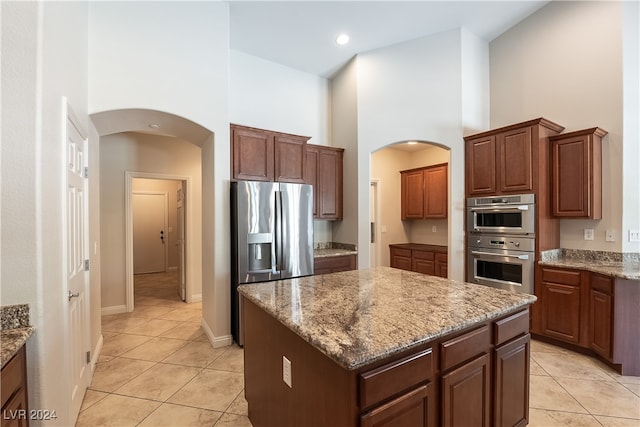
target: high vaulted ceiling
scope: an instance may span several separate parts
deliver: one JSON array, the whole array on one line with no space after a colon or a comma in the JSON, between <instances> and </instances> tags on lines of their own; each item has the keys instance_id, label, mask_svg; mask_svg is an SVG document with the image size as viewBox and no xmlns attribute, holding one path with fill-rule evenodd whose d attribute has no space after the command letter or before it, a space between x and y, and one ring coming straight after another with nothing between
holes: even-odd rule
<instances>
[{"instance_id":1,"label":"high vaulted ceiling","mask_svg":"<svg viewBox=\"0 0 640 427\"><path fill-rule=\"evenodd\" d=\"M315 1L256 1L230 0L231 48L319 76L330 77L356 54L444 31L463 27L489 42L549 2L547 1ZM349 34L351 40L347 45L339 46L334 40L342 32Z\"/></svg>"}]
</instances>

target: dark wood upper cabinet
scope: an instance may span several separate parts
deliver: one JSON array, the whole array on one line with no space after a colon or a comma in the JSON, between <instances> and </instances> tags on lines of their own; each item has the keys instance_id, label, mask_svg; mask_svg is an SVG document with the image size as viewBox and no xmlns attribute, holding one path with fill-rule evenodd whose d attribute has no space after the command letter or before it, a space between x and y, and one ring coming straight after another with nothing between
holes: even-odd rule
<instances>
[{"instance_id":1,"label":"dark wood upper cabinet","mask_svg":"<svg viewBox=\"0 0 640 427\"><path fill-rule=\"evenodd\" d=\"M305 183L313 185L314 189L314 218L326 220L341 220L343 215L343 155L344 149L335 147L312 145L307 143L306 150L306 160Z\"/></svg>"},{"instance_id":2,"label":"dark wood upper cabinet","mask_svg":"<svg viewBox=\"0 0 640 427\"><path fill-rule=\"evenodd\" d=\"M465 137L466 197L474 197L488 195L527 193L544 194L548 191L549 173L549 137L560 133L564 128L557 124L543 118L528 121L472 135Z\"/></svg>"},{"instance_id":3,"label":"dark wood upper cabinet","mask_svg":"<svg viewBox=\"0 0 640 427\"><path fill-rule=\"evenodd\" d=\"M602 173L601 169L602 155L602 139L608 132L596 127L559 135L549 138L551 145L552 183L552 202L553 216L596 219L601 219L602 209Z\"/></svg>"},{"instance_id":4,"label":"dark wood upper cabinet","mask_svg":"<svg viewBox=\"0 0 640 427\"><path fill-rule=\"evenodd\" d=\"M299 183L304 183L306 156L306 147L309 137L300 136L231 124L231 137L232 179L239 180L246 180Z\"/></svg>"},{"instance_id":5,"label":"dark wood upper cabinet","mask_svg":"<svg viewBox=\"0 0 640 427\"><path fill-rule=\"evenodd\" d=\"M441 164L423 168L401 171L401 220L422 219L442 219L447 218L448 208L448 164Z\"/></svg>"}]
</instances>

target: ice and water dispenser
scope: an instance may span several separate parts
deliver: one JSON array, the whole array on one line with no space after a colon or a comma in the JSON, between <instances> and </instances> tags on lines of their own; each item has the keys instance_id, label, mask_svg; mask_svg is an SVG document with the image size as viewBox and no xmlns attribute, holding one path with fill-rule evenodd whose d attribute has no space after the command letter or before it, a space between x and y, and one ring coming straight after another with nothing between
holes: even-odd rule
<instances>
[{"instance_id":1,"label":"ice and water dispenser","mask_svg":"<svg viewBox=\"0 0 640 427\"><path fill-rule=\"evenodd\" d=\"M248 249L248 273L258 273L271 272L273 269L272 255L273 236L271 233L250 233L247 235Z\"/></svg>"}]
</instances>

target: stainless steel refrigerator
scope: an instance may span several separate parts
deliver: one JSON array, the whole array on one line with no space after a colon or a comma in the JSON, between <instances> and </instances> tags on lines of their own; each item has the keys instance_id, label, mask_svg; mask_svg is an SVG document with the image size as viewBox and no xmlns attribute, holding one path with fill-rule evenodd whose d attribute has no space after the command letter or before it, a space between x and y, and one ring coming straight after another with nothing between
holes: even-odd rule
<instances>
[{"instance_id":1,"label":"stainless steel refrigerator","mask_svg":"<svg viewBox=\"0 0 640 427\"><path fill-rule=\"evenodd\" d=\"M239 345L243 345L241 328L239 298L237 287L242 284L268 281L313 275L313 189L311 185L282 183L245 181L231 182L231 322L233 338Z\"/></svg>"}]
</instances>

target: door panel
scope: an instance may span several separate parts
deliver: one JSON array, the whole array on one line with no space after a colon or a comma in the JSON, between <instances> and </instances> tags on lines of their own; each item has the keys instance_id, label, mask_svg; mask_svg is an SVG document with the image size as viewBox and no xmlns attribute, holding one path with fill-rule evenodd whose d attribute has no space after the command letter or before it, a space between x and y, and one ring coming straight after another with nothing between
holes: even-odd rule
<instances>
[{"instance_id":1,"label":"door panel","mask_svg":"<svg viewBox=\"0 0 640 427\"><path fill-rule=\"evenodd\" d=\"M162 272L166 271L166 229L167 207L165 194L134 193L132 198L133 202L133 240L134 274Z\"/></svg>"},{"instance_id":2,"label":"door panel","mask_svg":"<svg viewBox=\"0 0 640 427\"><path fill-rule=\"evenodd\" d=\"M177 290L180 297L184 302L186 298L186 289L185 242L185 207L186 203L185 196L185 184L183 181L182 186L184 187L178 190L177 199L177 238L176 245L178 249L177 284Z\"/></svg>"}]
</instances>

